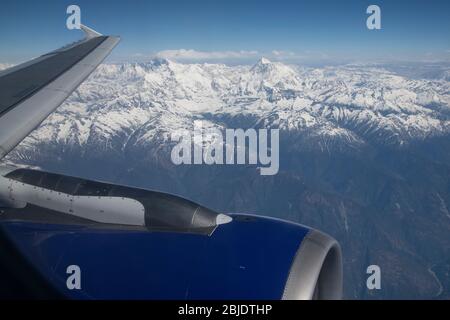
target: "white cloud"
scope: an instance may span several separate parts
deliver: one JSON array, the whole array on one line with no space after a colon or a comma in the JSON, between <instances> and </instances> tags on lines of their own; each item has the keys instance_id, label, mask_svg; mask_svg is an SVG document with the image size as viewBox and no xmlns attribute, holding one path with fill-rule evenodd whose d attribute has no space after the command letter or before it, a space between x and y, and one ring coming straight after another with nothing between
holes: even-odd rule
<instances>
[{"instance_id":1,"label":"white cloud","mask_svg":"<svg viewBox=\"0 0 450 320\"><path fill-rule=\"evenodd\" d=\"M261 54L257 51L199 51L191 49L178 49L176 50L167 50L161 51L156 54L156 57L166 58L178 61L200 61L223 60L238 60L242 59L255 58Z\"/></svg>"},{"instance_id":2,"label":"white cloud","mask_svg":"<svg viewBox=\"0 0 450 320\"><path fill-rule=\"evenodd\" d=\"M272 53L273 56L282 58L289 57L294 57L297 55L294 52L290 51L277 50L273 50Z\"/></svg>"}]
</instances>

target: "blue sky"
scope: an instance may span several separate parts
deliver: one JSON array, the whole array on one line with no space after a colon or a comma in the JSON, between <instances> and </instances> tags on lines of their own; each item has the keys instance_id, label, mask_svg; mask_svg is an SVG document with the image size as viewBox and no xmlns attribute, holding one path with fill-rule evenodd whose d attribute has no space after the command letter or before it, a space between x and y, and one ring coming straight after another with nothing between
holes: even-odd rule
<instances>
[{"instance_id":1,"label":"blue sky","mask_svg":"<svg viewBox=\"0 0 450 320\"><path fill-rule=\"evenodd\" d=\"M155 55L165 56L177 60L197 60L201 61L216 60L223 62L245 62L255 60L262 55L273 59L303 62L318 60L336 61L349 60L373 61L382 59L393 60L450 60L450 1L400 0L378 1L354 0L338 1L324 0L306 1L296 0L258 1L254 0L200 1L173 0L155 1L130 0L126 1L66 1L62 0L44 1L34 1L2 0L0 4L0 62L16 63L49 51L81 37L80 31L68 31L65 26L67 5L78 4L82 11L82 23L104 33L121 35L122 41L110 59L115 60L127 60L148 59ZM366 28L366 9L371 3L381 6L382 20L382 30L371 31Z\"/></svg>"}]
</instances>

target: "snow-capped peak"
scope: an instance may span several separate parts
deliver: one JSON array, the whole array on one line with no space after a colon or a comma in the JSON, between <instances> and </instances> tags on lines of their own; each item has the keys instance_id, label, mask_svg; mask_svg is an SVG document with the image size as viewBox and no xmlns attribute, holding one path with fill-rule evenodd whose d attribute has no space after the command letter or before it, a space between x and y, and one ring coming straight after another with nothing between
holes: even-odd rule
<instances>
[{"instance_id":1,"label":"snow-capped peak","mask_svg":"<svg viewBox=\"0 0 450 320\"><path fill-rule=\"evenodd\" d=\"M256 64L255 63L251 69L251 70L257 72L266 72L270 70L270 67L272 67L272 62L266 58L265 57L261 57Z\"/></svg>"},{"instance_id":2,"label":"snow-capped peak","mask_svg":"<svg viewBox=\"0 0 450 320\"><path fill-rule=\"evenodd\" d=\"M257 62L260 64L264 64L262 65L269 64L272 62L270 60L264 57L260 57L262 58Z\"/></svg>"}]
</instances>

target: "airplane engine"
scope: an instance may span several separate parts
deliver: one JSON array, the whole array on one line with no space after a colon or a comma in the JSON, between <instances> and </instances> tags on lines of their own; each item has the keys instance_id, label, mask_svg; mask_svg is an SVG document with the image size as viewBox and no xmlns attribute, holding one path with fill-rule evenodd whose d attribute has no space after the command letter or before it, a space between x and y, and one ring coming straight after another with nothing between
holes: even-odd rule
<instances>
[{"instance_id":1,"label":"airplane engine","mask_svg":"<svg viewBox=\"0 0 450 320\"><path fill-rule=\"evenodd\" d=\"M170 194L88 180L34 170L2 167L0 171L0 227L32 268L63 297L81 299L241 299L340 299L342 292L342 265L340 245L331 237L319 231L297 224L273 218L237 213L218 213L188 200ZM73 270L79 270L79 283L74 285L70 283Z\"/></svg>"}]
</instances>

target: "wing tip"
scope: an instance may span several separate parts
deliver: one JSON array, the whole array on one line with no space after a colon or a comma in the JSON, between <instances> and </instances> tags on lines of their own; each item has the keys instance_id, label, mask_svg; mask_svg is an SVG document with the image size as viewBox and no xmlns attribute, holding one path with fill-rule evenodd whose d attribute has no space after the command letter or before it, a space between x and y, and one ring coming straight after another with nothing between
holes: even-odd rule
<instances>
[{"instance_id":1,"label":"wing tip","mask_svg":"<svg viewBox=\"0 0 450 320\"><path fill-rule=\"evenodd\" d=\"M83 32L84 32L86 39L91 39L97 37L102 36L102 34L82 24L81 23L80 27Z\"/></svg>"}]
</instances>

